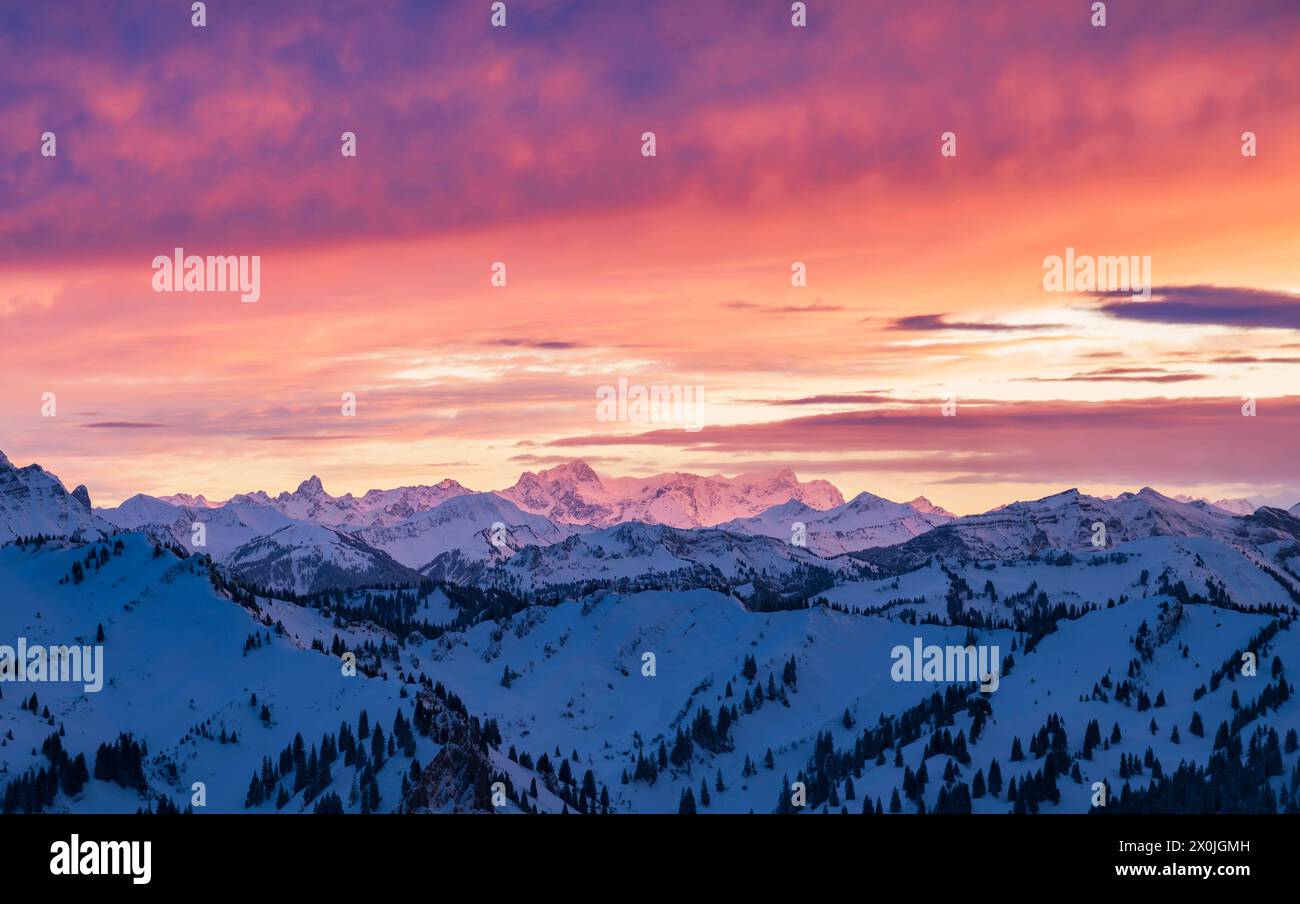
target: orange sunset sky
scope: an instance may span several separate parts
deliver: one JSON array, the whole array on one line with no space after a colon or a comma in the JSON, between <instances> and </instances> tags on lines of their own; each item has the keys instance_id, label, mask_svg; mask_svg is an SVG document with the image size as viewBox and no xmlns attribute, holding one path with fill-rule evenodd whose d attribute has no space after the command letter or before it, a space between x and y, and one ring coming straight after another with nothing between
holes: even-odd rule
<instances>
[{"instance_id":1,"label":"orange sunset sky","mask_svg":"<svg viewBox=\"0 0 1300 904\"><path fill-rule=\"evenodd\" d=\"M1109 2L1107 27L1092 27L1088 2L808 2L808 27L791 27L789 2L510 2L507 28L490 28L486 1L353 3L210 3L206 28L191 27L187 3L5 4L0 21L0 448L19 466L35 460L106 505L133 495L290 490L312 473L334 494L453 478L477 490L509 486L521 472L580 457L604 474L727 473L781 467L901 501L920 495L961 514L1074 487L1101 494L1140 489L1296 503L1300 489L1300 5L1290 2ZM235 293L154 293L151 261L174 250L261 256L261 300L245 305ZM596 420L596 390L625 376L631 383L703 386L704 430ZM1043 291L1044 258L1077 254L1150 256L1153 297ZM357 157L340 154L342 132L357 134ZM507 264L507 286L490 285L492 262ZM807 286L790 285L793 261L807 264ZM41 156L43 132L57 134L57 157ZM957 156L940 156L945 131L957 134ZM657 156L642 156L642 132L656 133ZM357 394L356 417L341 415L343 392ZM41 416L45 392L57 396L57 416ZM1242 155L1244 131L1256 134L1257 156ZM1243 394L1257 398L1257 416L1241 416ZM941 416L943 397L956 396L957 416Z\"/></svg>"}]
</instances>

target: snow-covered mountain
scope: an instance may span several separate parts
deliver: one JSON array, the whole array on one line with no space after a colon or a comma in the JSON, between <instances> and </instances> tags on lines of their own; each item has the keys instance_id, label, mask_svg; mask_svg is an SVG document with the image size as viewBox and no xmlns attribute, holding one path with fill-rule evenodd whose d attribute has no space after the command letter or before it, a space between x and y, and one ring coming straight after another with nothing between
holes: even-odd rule
<instances>
[{"instance_id":1,"label":"snow-covered mountain","mask_svg":"<svg viewBox=\"0 0 1300 904\"><path fill-rule=\"evenodd\" d=\"M604 527L631 521L685 528L713 526L738 518L751 516L775 505L796 499L815 509L826 509L844 502L837 488L822 479L801 483L791 469L740 475L730 478L719 475L706 477L683 473L662 474L646 478L602 478L584 462L579 460L535 473L526 471L513 486L497 493L515 503L523 511L543 515L556 522Z\"/></svg>"},{"instance_id":2,"label":"snow-covered mountain","mask_svg":"<svg viewBox=\"0 0 1300 904\"><path fill-rule=\"evenodd\" d=\"M184 804L193 780L207 783L209 811L308 812L329 792L348 810L473 809L474 772L462 759L482 750L478 767L507 775L531 808L575 811L577 788L555 780L566 759L575 778L590 770L615 812L676 812L687 789L700 812L770 812L796 779L808 785L807 812L889 808L896 789L901 813L942 810L961 789L984 788L966 802L976 813L1087 812L1096 780L1139 793L1166 780L1179 763L1209 764L1219 724L1237 726L1244 743L1260 728L1282 737L1300 726L1295 699L1279 701L1270 662L1279 656L1285 678L1300 640L1297 622L1245 608L1277 601L1277 583L1240 552L1210 538L1157 537L1124 544L1125 556L1057 565L1030 561L947 570L932 566L898 578L851 582L826 593L833 606L756 613L732 596L706 589L597 594L483 620L432 639L407 634L404 645L382 627L259 596L251 610L215 590L203 559L153 555L147 538L130 535L76 586L60 579L101 544L0 548L0 584L11 591L0 613L0 633L48 645L90 638L102 624L112 683L97 694L60 682L32 687L48 717L26 710L26 693L0 696L0 716L14 740L0 748L0 782L8 784L49 763L41 747L65 725L61 748L94 764L96 748L125 732L148 745L143 789L92 777L74 792L57 791L48 810L132 812L164 794ZM1025 632L997 626L974 631L975 641L1015 655L994 693L969 696L969 685L892 680L893 650L897 645L970 643L971 628L945 624L952 589L965 600L965 613L1005 619L1033 613L1041 597L1076 608L1076 614L1038 625L1032 646ZM470 746L419 729L389 757L347 765L340 752L319 784L303 788L295 771L262 770L301 734L309 746L365 711L387 736L395 714L419 726L415 700L441 724L465 708L499 727L500 745ZM1059 717L1068 731L1045 796L1011 798L1008 788L1040 780L1049 754L1031 743ZM351 650L388 645L375 676L341 676L338 658L312 650L338 638ZM1279 748L1280 768L1255 782L1284 806L1300 753ZM1164 574L1200 593L1209 579L1232 585L1231 601L1179 600L1159 586ZM1259 652L1260 677L1244 678L1234 669L1244 648ZM952 713L928 710L936 690L961 692ZM441 619L447 600L418 603L413 616ZM434 681L455 691L457 702L440 706L428 696ZM351 789L373 775L379 803L373 807ZM931 781L907 794L907 778L925 765ZM409 795L402 787L416 761L425 765ZM1103 741L1087 749L1087 725L1099 723ZM546 773L532 768L542 753L555 758ZM896 727L882 745L881 716ZM249 799L250 775L259 778L259 797ZM654 653L654 675L645 674L646 652ZM940 621L914 623L908 610ZM989 787L994 759L1002 781ZM705 777L711 801L697 797ZM507 812L521 809L513 790ZM418 685L392 678L418 674Z\"/></svg>"},{"instance_id":3,"label":"snow-covered mountain","mask_svg":"<svg viewBox=\"0 0 1300 904\"><path fill-rule=\"evenodd\" d=\"M929 499L924 496L919 496L905 504L926 515L938 516L948 520L956 518L957 516L945 509L932 503Z\"/></svg>"},{"instance_id":4,"label":"snow-covered mountain","mask_svg":"<svg viewBox=\"0 0 1300 904\"><path fill-rule=\"evenodd\" d=\"M249 502L232 502L214 507L172 505L158 498L137 494L116 507L96 510L103 518L119 528L130 530L147 530L195 553L207 553L219 562L224 562L235 549L251 541L296 523L274 508ZM202 524L202 534L195 531L194 524Z\"/></svg>"},{"instance_id":5,"label":"snow-covered mountain","mask_svg":"<svg viewBox=\"0 0 1300 904\"><path fill-rule=\"evenodd\" d=\"M631 521L687 528L715 525L753 515L792 499L821 511L845 502L836 487L821 479L802 483L791 469L726 477L673 473L644 478L602 478L585 463L577 460L535 473L526 471L513 486L494 494L514 504L522 513L542 516L556 524L603 527ZM391 527L471 491L450 478L434 485L368 491L362 497L329 495L318 477L312 475L293 491L272 496L262 490L238 494L225 502L212 502L201 495L177 494L158 500L186 509L213 509L233 504L258 505L274 509L292 520L305 521L351 531ZM920 498L918 511L930 504Z\"/></svg>"},{"instance_id":6,"label":"snow-covered mountain","mask_svg":"<svg viewBox=\"0 0 1300 904\"><path fill-rule=\"evenodd\" d=\"M507 559L528 545L543 546L562 541L579 530L573 525L554 523L542 516L524 512L511 502L493 493L472 493L458 496L391 526L376 526L355 531L354 536L370 545L387 553L402 564L414 568L426 565L439 555L452 550L459 550L466 559L474 561ZM502 525L499 533L494 534L494 525Z\"/></svg>"},{"instance_id":7,"label":"snow-covered mountain","mask_svg":"<svg viewBox=\"0 0 1300 904\"><path fill-rule=\"evenodd\" d=\"M1186 503L1204 503L1234 515L1248 515L1253 513L1258 506L1246 498L1222 499L1213 502L1203 497L1192 497L1185 494L1178 494L1170 497L1176 501Z\"/></svg>"},{"instance_id":8,"label":"snow-covered mountain","mask_svg":"<svg viewBox=\"0 0 1300 904\"><path fill-rule=\"evenodd\" d=\"M349 493L335 498L325 490L319 478L313 475L298 486L292 493L283 492L274 498L262 491L236 495L229 502L243 502L270 506L290 519L349 529L375 526L382 527L394 525L421 511L429 510L447 500L471 492L456 481L448 479L431 486L408 486L385 490L373 489L358 498Z\"/></svg>"},{"instance_id":9,"label":"snow-covered mountain","mask_svg":"<svg viewBox=\"0 0 1300 904\"><path fill-rule=\"evenodd\" d=\"M284 527L246 542L224 556L223 564L233 573L254 585L301 594L340 588L394 584L414 585L420 582L419 575L349 534L325 526L303 522L291 522Z\"/></svg>"},{"instance_id":10,"label":"snow-covered mountain","mask_svg":"<svg viewBox=\"0 0 1300 904\"><path fill-rule=\"evenodd\" d=\"M204 508L218 507L224 503L210 501L202 494L196 496L185 493L178 493L157 497L153 497L163 502L177 507Z\"/></svg>"},{"instance_id":11,"label":"snow-covered mountain","mask_svg":"<svg viewBox=\"0 0 1300 904\"><path fill-rule=\"evenodd\" d=\"M1030 556L1052 550L1086 551L1100 548L1107 549L1128 541L1154 536L1211 537L1227 542L1265 544L1276 541L1294 541L1292 526L1254 515L1239 517L1204 501L1180 502L1147 487L1136 493L1125 493L1110 499L1089 496L1073 489L1037 500L1016 502L979 515L961 517L895 547L863 551L859 557L890 568L906 570L919 565L932 554L958 559L994 559ZM1094 536L1102 539L1100 547L1094 544Z\"/></svg>"},{"instance_id":12,"label":"snow-covered mountain","mask_svg":"<svg viewBox=\"0 0 1300 904\"><path fill-rule=\"evenodd\" d=\"M184 506L166 499L138 493L117 506L96 508L96 514L120 528L130 530L146 527L159 527L170 524L177 519Z\"/></svg>"},{"instance_id":13,"label":"snow-covered mountain","mask_svg":"<svg viewBox=\"0 0 1300 904\"><path fill-rule=\"evenodd\" d=\"M504 576L510 585L526 591L556 585L582 584L592 582L638 584L655 583L659 586L707 586L763 583L778 590L801 583L808 568L824 573L857 571L856 563L845 560L826 561L808 550L768 537L740 534L713 528L685 529L631 522L604 529L575 535L552 545L527 548L491 569L485 564L476 572L459 571L459 579L495 584ZM423 572L445 580L457 574L449 566L464 567L462 556L436 559Z\"/></svg>"},{"instance_id":14,"label":"snow-covered mountain","mask_svg":"<svg viewBox=\"0 0 1300 904\"><path fill-rule=\"evenodd\" d=\"M618 812L676 812L686 799L701 812L769 812L789 797L791 779L806 783L806 812L889 811L936 810L1086 812L1097 780L1109 783L1114 809L1176 809L1192 782L1205 789L1196 799L1256 812L1300 807L1293 780L1300 752L1280 740L1300 727L1291 660L1300 643L1300 517L1267 506L1241 518L1205 501L1179 502L1148 489L1106 500L1071 491L940 524L900 544L827 559L791 543L783 518L804 518L811 547L820 523L832 536L944 513L864 495L822 511L795 499L767 506L750 527L783 523L779 535L630 523L576 533L491 494L460 495L393 525L350 531L298 519L254 499L210 507L137 496L104 513L105 539L71 538L61 513L74 504L96 521L85 492L70 493L41 468L13 469L5 459L0 475L0 509L13 536L62 533L67 540L0 544L0 642L91 645L102 626L107 674L101 690L50 681L0 695L0 778L5 810L134 811L167 798L185 803L193 780L206 782L210 811L304 812L325 804L349 811L488 811L480 779L509 780L507 812L608 809ZM1006 665L996 690L980 695L967 682L894 679L895 651L916 644L995 646ZM97 751L125 731L149 748L129 782L96 767ZM360 711L396 743L383 756L345 751L340 737L363 734ZM81 755L88 772L34 795L35 775ZM315 751L338 751L322 769L282 757L299 733ZM310 606L234 586L231 577L297 594L330 589ZM484 545L498 520L519 550L502 561ZM442 546L422 576L373 545L386 543L410 561ZM212 557L186 554L193 522L204 524ZM361 672L340 669L341 650L357 654ZM1242 650L1257 653L1258 674L1241 671ZM1171 778L1181 761L1208 774ZM1096 523L1107 528L1104 549L1091 545ZM177 540L175 551L153 543L161 532ZM1225 755L1248 768L1224 771Z\"/></svg>"},{"instance_id":15,"label":"snow-covered mountain","mask_svg":"<svg viewBox=\"0 0 1300 904\"><path fill-rule=\"evenodd\" d=\"M363 710L387 732L397 710L411 719L413 700L400 696L402 682L342 676L337 659L309 649L312 642L342 636L351 650L391 640L391 636L366 624L340 628L314 610L264 598L253 608L241 606L214 588L205 558L154 553L154 544L142 533L127 533L110 541L82 546L50 542L39 548L11 545L0 548L0 586L5 588L5 604L0 607L0 639L11 646L19 636L31 645L95 644L98 628L103 627L102 689L89 693L77 682L7 683L0 701L0 719L11 739L0 748L0 793L33 769L49 769L52 761L40 750L52 734L72 759L82 755L93 773L98 747L126 733L149 748L143 771L144 788L93 777L76 793L62 793L45 808L57 811L133 813L166 795L183 807L190 799L192 781L206 782L208 812L243 812L250 776L260 770L264 756L277 756L300 733L314 743L344 720L354 724ZM402 779L412 760L403 756L376 773L386 810L397 807ZM332 785L347 800L354 773L336 761ZM84 563L89 552L104 554L78 584L65 579L75 565ZM297 791L280 812L312 811L314 801ZM415 755L427 763L439 746L419 735ZM33 806L7 797L6 812L21 812ZM254 808L276 813L274 786L269 800ZM26 709L31 694L38 695L40 711Z\"/></svg>"},{"instance_id":16,"label":"snow-covered mountain","mask_svg":"<svg viewBox=\"0 0 1300 904\"><path fill-rule=\"evenodd\" d=\"M953 520L954 516L920 498L914 503L897 503L864 492L843 504L821 512L795 500L773 507L756 516L727 522L719 527L732 531L791 540L796 525L803 524L807 548L823 556L832 556L872 547L895 545Z\"/></svg>"},{"instance_id":17,"label":"snow-covered mountain","mask_svg":"<svg viewBox=\"0 0 1300 904\"><path fill-rule=\"evenodd\" d=\"M0 450L0 545L23 536L68 536L79 535L86 539L94 539L110 531L111 527L93 512L86 487L80 485L70 493L56 476L34 463L17 469Z\"/></svg>"}]
</instances>

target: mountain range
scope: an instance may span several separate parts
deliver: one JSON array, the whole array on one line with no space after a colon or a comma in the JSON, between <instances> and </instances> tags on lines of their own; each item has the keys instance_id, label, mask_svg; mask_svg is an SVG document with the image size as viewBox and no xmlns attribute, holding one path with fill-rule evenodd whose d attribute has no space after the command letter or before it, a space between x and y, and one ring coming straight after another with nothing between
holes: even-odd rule
<instances>
[{"instance_id":1,"label":"mountain range","mask_svg":"<svg viewBox=\"0 0 1300 904\"><path fill-rule=\"evenodd\" d=\"M490 585L497 581L528 588L585 581L636 582L672 573L697 576L709 571L734 584L752 572L778 586L807 566L833 573L856 569L896 570L917 567L931 556L988 559L1103 548L1148 536L1203 536L1256 544L1294 541L1291 529L1256 517L1244 502L1167 497L1150 488L1114 497L1089 496L1074 489L1038 500L1015 502L982 514L958 517L922 497L901 504L864 492L847 501L826 481L801 482L790 469L726 477L673 473L644 478L603 478L581 460L522 476L513 486L497 492L474 492L454 480L332 497L315 476L274 497L261 490L238 494L221 503L184 493L161 498L137 494L116 507L92 509L84 486L69 493L56 477L35 464L17 470L5 458L0 477L0 535L8 540L23 534L102 536L117 530L148 530L180 546L204 553L252 582L297 593L413 580L415 574Z\"/></svg>"},{"instance_id":2,"label":"mountain range","mask_svg":"<svg viewBox=\"0 0 1300 904\"><path fill-rule=\"evenodd\" d=\"M197 495L137 496L102 510L38 465L16 468L0 454L0 644L94 644L104 648L107 675L101 692L55 681L0 694L0 776L6 812L160 810L190 801L192 782L204 781L210 810L271 812L767 812L1086 812L1101 782L1119 811L1269 812L1300 809L1300 705L1291 682L1300 635L1300 507L1244 509L1142 489L1107 499L1073 489L959 518L922 498L898 503L863 492L846 502L830 485L781 471L735 477L603 478L579 462L528 475L503 492L474 492L453 481L333 497L313 477L288 494L244 493L218 503ZM913 644L995 649L1001 678L992 692L958 680L897 680L893 660ZM484 791L498 781L506 788L504 804Z\"/></svg>"}]
</instances>

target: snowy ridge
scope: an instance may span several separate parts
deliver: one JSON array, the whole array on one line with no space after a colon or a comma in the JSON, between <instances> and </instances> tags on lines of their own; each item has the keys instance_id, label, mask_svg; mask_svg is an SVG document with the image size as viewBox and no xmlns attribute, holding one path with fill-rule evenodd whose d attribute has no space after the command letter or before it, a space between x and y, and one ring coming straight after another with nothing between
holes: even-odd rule
<instances>
[{"instance_id":1,"label":"snowy ridge","mask_svg":"<svg viewBox=\"0 0 1300 904\"><path fill-rule=\"evenodd\" d=\"M820 510L843 503L841 493L826 481L816 480L802 484L790 469L726 477L716 475L709 477L681 473L663 474L647 478L601 478L584 462L576 461L535 473L527 471L514 486L498 492L524 511L543 515L556 522L604 527L631 521L685 528L713 526L741 517L751 516L775 505L794 499Z\"/></svg>"},{"instance_id":2,"label":"snowy ridge","mask_svg":"<svg viewBox=\"0 0 1300 904\"><path fill-rule=\"evenodd\" d=\"M1051 550L1083 551L1097 549L1093 538L1100 535L1093 525L1101 524L1106 532L1102 548L1108 549L1125 542L1154 536L1211 537L1227 542L1267 543L1295 538L1293 524L1265 525L1256 516L1238 517L1207 503L1181 503L1146 487L1137 493L1126 493L1109 500L1090 496L1073 489L1030 502L1016 502L979 515L958 518L898 546L857 553L861 558L897 570L907 570L923 563L930 555L980 560L1036 555Z\"/></svg>"},{"instance_id":3,"label":"snowy ridge","mask_svg":"<svg viewBox=\"0 0 1300 904\"><path fill-rule=\"evenodd\" d=\"M1258 507L1248 499L1241 498L1231 499L1221 499L1213 502L1202 497L1193 497L1182 494L1178 494L1171 497L1175 501L1194 504L1199 503L1213 507L1230 514L1241 516L1252 514Z\"/></svg>"},{"instance_id":4,"label":"snowy ridge","mask_svg":"<svg viewBox=\"0 0 1300 904\"><path fill-rule=\"evenodd\" d=\"M419 575L396 562L385 553L374 549L346 533L316 524L292 522L277 530L244 543L225 556L223 564L235 574L257 586L305 594L344 587L419 583Z\"/></svg>"},{"instance_id":5,"label":"snowy ridge","mask_svg":"<svg viewBox=\"0 0 1300 904\"><path fill-rule=\"evenodd\" d=\"M55 790L41 810L132 812L165 796L184 804L193 780L207 783L209 811L303 812L325 799L344 810L486 811L483 779L504 776L512 786L505 812L575 810L587 770L600 794L580 804L620 812L675 812L689 803L704 812L769 812L788 801L790 779L806 782L808 812L873 809L923 810L1086 812L1097 780L1110 784L1114 807L1148 807L1137 795L1164 787L1180 761L1206 768L1228 755L1259 768L1202 780L1222 806L1259 812L1298 808L1300 704L1292 686L1300 661L1300 517L1276 507L1239 516L1202 501L1180 502L1148 489L1106 500L1071 491L940 524L897 544L824 559L811 547L818 523L832 536L940 513L864 495L821 511L796 498L766 506L750 527L782 523L780 535L630 522L592 531L553 522L491 494L462 494L391 525L348 530L297 519L258 501L180 505L141 495L96 517L84 492L68 493L52 474L0 463L0 510L16 536L32 537L40 524L103 523L105 537L0 544L0 644L93 644L102 627L106 673L102 692L64 681L6 687L0 699L0 779L10 811L33 806L28 776L50 765L49 738L94 765L97 747L126 731L147 744L142 788L97 778ZM996 690L983 696L950 681L895 681L892 652L915 644L996 646L1005 666ZM402 740L383 757L311 770L265 771L300 734L312 748L342 723L358 727L360 711ZM193 522L204 522L212 556L186 554ZM386 543L410 560L442 548L419 574L374 545ZM511 545L498 554L485 532L495 520L510 526ZM787 518L806 520L811 548L789 543ZM339 667L341 650L355 651L363 669L350 677ZM959 705L939 716L924 708L956 691ZM910 727L878 748L881 724ZM1242 650L1257 654L1257 674L1242 671ZM276 599L250 593L247 585L281 588ZM177 551L154 545L158 533L176 539ZM1107 531L1101 548L1092 543L1096 523Z\"/></svg>"},{"instance_id":6,"label":"snowy ridge","mask_svg":"<svg viewBox=\"0 0 1300 904\"><path fill-rule=\"evenodd\" d=\"M410 486L384 490L373 489L358 498L349 493L336 497L326 492L319 478L313 475L298 486L293 493L283 492L274 498L261 491L234 496L229 502L243 502L269 506L292 520L308 521L332 527L353 528L390 526L400 522L414 514L434 507L448 499L471 492L453 480L445 480L433 486Z\"/></svg>"},{"instance_id":7,"label":"snowy ridge","mask_svg":"<svg viewBox=\"0 0 1300 904\"><path fill-rule=\"evenodd\" d=\"M575 526L555 524L545 517L523 512L511 502L491 493L460 495L392 526L367 528L354 532L355 537L390 555L401 564L414 568L428 564L439 555L451 550L459 550L466 558L476 561L507 559L526 546L543 546L558 542L577 532ZM493 543L492 530L495 523L504 526L498 543Z\"/></svg>"},{"instance_id":8,"label":"snowy ridge","mask_svg":"<svg viewBox=\"0 0 1300 904\"><path fill-rule=\"evenodd\" d=\"M807 548L823 556L833 556L868 548L895 545L953 520L954 516L934 506L922 497L916 500L923 508L911 503L896 503L864 492L843 504L820 512L796 500L771 508L754 517L734 520L719 526L728 530L790 540L794 523L805 525Z\"/></svg>"},{"instance_id":9,"label":"snowy ridge","mask_svg":"<svg viewBox=\"0 0 1300 904\"><path fill-rule=\"evenodd\" d=\"M739 534L717 529L682 530L665 526L631 522L610 528L572 536L557 544L526 549L493 569L481 571L474 577L491 585L503 576L513 585L526 591L552 585L580 584L587 582L643 582L660 578L673 584L706 585L722 582L733 584L765 579L779 584L797 577L809 567L832 572L857 572L856 564L848 560L826 560L803 548L766 537ZM427 573L442 566L436 559Z\"/></svg>"},{"instance_id":10,"label":"snowy ridge","mask_svg":"<svg viewBox=\"0 0 1300 904\"><path fill-rule=\"evenodd\" d=\"M112 527L92 511L88 493L83 485L70 494L58 478L36 463L17 469L0 451L0 545L19 537L40 535L51 536L80 536L90 540L111 531Z\"/></svg>"}]
</instances>

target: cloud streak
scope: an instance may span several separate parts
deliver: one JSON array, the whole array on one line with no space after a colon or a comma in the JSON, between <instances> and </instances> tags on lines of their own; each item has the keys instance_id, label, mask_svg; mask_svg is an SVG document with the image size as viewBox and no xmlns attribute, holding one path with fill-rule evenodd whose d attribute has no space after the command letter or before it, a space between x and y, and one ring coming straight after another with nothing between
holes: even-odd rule
<instances>
[{"instance_id":1,"label":"cloud streak","mask_svg":"<svg viewBox=\"0 0 1300 904\"><path fill-rule=\"evenodd\" d=\"M1193 325L1216 325L1250 328L1300 329L1300 295L1260 289L1208 285L1170 286L1153 289L1151 300L1146 302L1112 301L1100 305L1100 311L1111 317L1150 323Z\"/></svg>"},{"instance_id":2,"label":"cloud streak","mask_svg":"<svg viewBox=\"0 0 1300 904\"><path fill-rule=\"evenodd\" d=\"M1237 475L1255 481L1293 482L1296 461L1300 459L1300 395L1259 400L1256 417L1243 417L1239 398L1142 398L1103 403L1056 401L959 405L957 416L944 417L938 405L901 410L872 408L764 423L706 427L701 433L687 435L679 430L653 430L625 436L599 435L566 437L551 444L566 449L649 446L680 448L693 455L796 454L814 456L871 453L879 458L874 470L884 473L948 471L953 477L974 475L1072 485L1087 480L1190 485Z\"/></svg>"},{"instance_id":3,"label":"cloud streak","mask_svg":"<svg viewBox=\"0 0 1300 904\"><path fill-rule=\"evenodd\" d=\"M990 332L1031 332L1056 330L1065 328L1062 324L1040 323L1016 324L1012 323L983 321L977 322L947 321L947 314L930 314L912 315L896 319L889 329L914 332L943 331Z\"/></svg>"}]
</instances>

